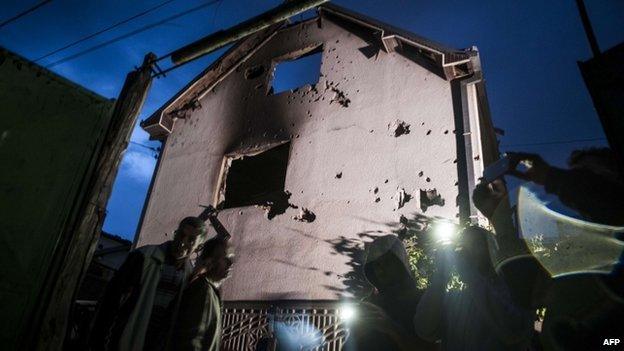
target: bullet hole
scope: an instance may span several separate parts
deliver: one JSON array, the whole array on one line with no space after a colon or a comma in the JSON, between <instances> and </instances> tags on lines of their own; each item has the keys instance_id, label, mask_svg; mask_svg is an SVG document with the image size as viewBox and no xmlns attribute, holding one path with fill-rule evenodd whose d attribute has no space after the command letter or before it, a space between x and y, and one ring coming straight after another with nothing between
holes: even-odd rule
<instances>
[{"instance_id":1,"label":"bullet hole","mask_svg":"<svg viewBox=\"0 0 624 351\"><path fill-rule=\"evenodd\" d=\"M430 130L428 130L426 134L426 135L430 135L432 131Z\"/></svg>"},{"instance_id":2,"label":"bullet hole","mask_svg":"<svg viewBox=\"0 0 624 351\"><path fill-rule=\"evenodd\" d=\"M480 155L478 155L474 157L474 160L478 160L476 161L480 160Z\"/></svg>"},{"instance_id":3,"label":"bullet hole","mask_svg":"<svg viewBox=\"0 0 624 351\"><path fill-rule=\"evenodd\" d=\"M430 207L435 205L440 206L445 206L445 201L437 191L436 189L432 189L426 190L420 189L420 199L421 209L424 213Z\"/></svg>"},{"instance_id":4,"label":"bullet hole","mask_svg":"<svg viewBox=\"0 0 624 351\"><path fill-rule=\"evenodd\" d=\"M239 215L243 215L243 211L239 211Z\"/></svg>"},{"instance_id":5,"label":"bullet hole","mask_svg":"<svg viewBox=\"0 0 624 351\"><path fill-rule=\"evenodd\" d=\"M430 182L431 180L428 176L426 179L426 182Z\"/></svg>"},{"instance_id":6,"label":"bullet hole","mask_svg":"<svg viewBox=\"0 0 624 351\"><path fill-rule=\"evenodd\" d=\"M372 128L369 132L369 133L373 133L374 131Z\"/></svg>"},{"instance_id":7,"label":"bullet hole","mask_svg":"<svg viewBox=\"0 0 624 351\"><path fill-rule=\"evenodd\" d=\"M398 136L409 134L410 132L410 125L403 121L397 120L392 123L388 125L388 130L390 131L390 135L396 137L400 137Z\"/></svg>"},{"instance_id":8,"label":"bullet hole","mask_svg":"<svg viewBox=\"0 0 624 351\"><path fill-rule=\"evenodd\" d=\"M424 126L425 124L425 122L423 122L422 121L421 126Z\"/></svg>"},{"instance_id":9,"label":"bullet hole","mask_svg":"<svg viewBox=\"0 0 624 351\"><path fill-rule=\"evenodd\" d=\"M340 172L336 174L335 177L337 179L341 179L342 177L342 172Z\"/></svg>"},{"instance_id":10,"label":"bullet hole","mask_svg":"<svg viewBox=\"0 0 624 351\"><path fill-rule=\"evenodd\" d=\"M247 69L245 72L245 78L248 79L255 79L259 77L263 74L264 74L265 70L264 66L260 65L259 66L255 66Z\"/></svg>"},{"instance_id":11,"label":"bullet hole","mask_svg":"<svg viewBox=\"0 0 624 351\"><path fill-rule=\"evenodd\" d=\"M376 187L373 189L373 193L376 194L377 194L379 190L378 187Z\"/></svg>"},{"instance_id":12,"label":"bullet hole","mask_svg":"<svg viewBox=\"0 0 624 351\"><path fill-rule=\"evenodd\" d=\"M350 200L347 200L347 204L350 204Z\"/></svg>"},{"instance_id":13,"label":"bullet hole","mask_svg":"<svg viewBox=\"0 0 624 351\"><path fill-rule=\"evenodd\" d=\"M446 130L445 129L444 134L448 134L449 132L450 131Z\"/></svg>"},{"instance_id":14,"label":"bullet hole","mask_svg":"<svg viewBox=\"0 0 624 351\"><path fill-rule=\"evenodd\" d=\"M381 198L380 200L380 197L377 197L375 200L376 203L380 202Z\"/></svg>"},{"instance_id":15,"label":"bullet hole","mask_svg":"<svg viewBox=\"0 0 624 351\"><path fill-rule=\"evenodd\" d=\"M452 162L455 164L459 161L456 159Z\"/></svg>"},{"instance_id":16,"label":"bullet hole","mask_svg":"<svg viewBox=\"0 0 624 351\"><path fill-rule=\"evenodd\" d=\"M459 186L457 185L459 184L457 180L454 184L455 186Z\"/></svg>"},{"instance_id":17,"label":"bullet hole","mask_svg":"<svg viewBox=\"0 0 624 351\"><path fill-rule=\"evenodd\" d=\"M423 170L422 172L421 170L418 174L419 177L422 177L424 174Z\"/></svg>"},{"instance_id":18,"label":"bullet hole","mask_svg":"<svg viewBox=\"0 0 624 351\"><path fill-rule=\"evenodd\" d=\"M332 87L331 89L334 93L334 94L330 102L331 105L333 102L337 102L339 104L343 107L348 107L351 101L346 96L343 92L337 89Z\"/></svg>"},{"instance_id":19,"label":"bullet hole","mask_svg":"<svg viewBox=\"0 0 624 351\"><path fill-rule=\"evenodd\" d=\"M337 38L336 43L339 43L339 39L338 40Z\"/></svg>"},{"instance_id":20,"label":"bullet hole","mask_svg":"<svg viewBox=\"0 0 624 351\"><path fill-rule=\"evenodd\" d=\"M385 179L384 183L386 184L390 181L388 179Z\"/></svg>"},{"instance_id":21,"label":"bullet hole","mask_svg":"<svg viewBox=\"0 0 624 351\"><path fill-rule=\"evenodd\" d=\"M295 216L292 217L292 219L297 221L309 223L314 221L316 219L316 215L313 212L306 208L301 208L299 214Z\"/></svg>"}]
</instances>

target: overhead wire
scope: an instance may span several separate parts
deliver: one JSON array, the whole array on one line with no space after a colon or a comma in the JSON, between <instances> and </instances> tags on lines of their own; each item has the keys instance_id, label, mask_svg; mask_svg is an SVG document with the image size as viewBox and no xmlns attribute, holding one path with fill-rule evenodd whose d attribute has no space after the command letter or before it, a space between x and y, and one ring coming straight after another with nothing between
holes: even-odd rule
<instances>
[{"instance_id":1,"label":"overhead wire","mask_svg":"<svg viewBox=\"0 0 624 351\"><path fill-rule=\"evenodd\" d=\"M0 23L0 28L1 28L10 23L31 13L46 4L52 1L53 0L44 0L36 5Z\"/></svg>"},{"instance_id":2,"label":"overhead wire","mask_svg":"<svg viewBox=\"0 0 624 351\"><path fill-rule=\"evenodd\" d=\"M36 62L58 53L66 50L74 46L111 30L145 15L146 15L176 0L167 0L152 7L134 15L111 25L74 41L50 52L34 60Z\"/></svg>"},{"instance_id":3,"label":"overhead wire","mask_svg":"<svg viewBox=\"0 0 624 351\"><path fill-rule=\"evenodd\" d=\"M77 58L94 51L106 46L151 29L169 21L176 19L197 11L219 2L219 0L212 0L192 8L147 25L122 35L116 37L96 45L89 48L46 65L47 68L55 66Z\"/></svg>"}]
</instances>

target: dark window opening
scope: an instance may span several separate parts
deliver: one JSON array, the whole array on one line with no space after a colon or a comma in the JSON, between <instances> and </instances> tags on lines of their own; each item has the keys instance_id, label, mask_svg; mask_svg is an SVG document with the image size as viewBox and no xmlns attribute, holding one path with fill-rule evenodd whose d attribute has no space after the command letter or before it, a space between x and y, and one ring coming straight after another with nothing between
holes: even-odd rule
<instances>
[{"instance_id":1,"label":"dark window opening","mask_svg":"<svg viewBox=\"0 0 624 351\"><path fill-rule=\"evenodd\" d=\"M284 144L271 148L263 152L250 156L243 155L232 159L231 164L223 176L222 183L225 182L225 190L224 199L219 207L224 208L231 208L262 204L265 204L284 193L284 188L290 147L290 143L284 143Z\"/></svg>"},{"instance_id":2,"label":"dark window opening","mask_svg":"<svg viewBox=\"0 0 624 351\"><path fill-rule=\"evenodd\" d=\"M322 46L301 56L280 61L275 64L273 79L271 85L274 94L298 88L307 84L314 85L318 82L320 73L322 54Z\"/></svg>"}]
</instances>

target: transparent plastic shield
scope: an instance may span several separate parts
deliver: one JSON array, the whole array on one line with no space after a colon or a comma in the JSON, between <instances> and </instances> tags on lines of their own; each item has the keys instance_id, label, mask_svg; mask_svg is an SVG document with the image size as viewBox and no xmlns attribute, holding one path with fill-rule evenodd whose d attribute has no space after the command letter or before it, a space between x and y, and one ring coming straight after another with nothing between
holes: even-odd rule
<instances>
[{"instance_id":1,"label":"transparent plastic shield","mask_svg":"<svg viewBox=\"0 0 624 351\"><path fill-rule=\"evenodd\" d=\"M542 265L553 277L558 276L583 272L610 272L624 250L624 242L615 237L624 233L624 227L617 227L590 222L567 215L561 212L573 213L559 204L555 210L549 202L544 200L539 187L526 185L521 185L517 193L517 223L521 237L525 242L533 255L539 260Z\"/></svg>"}]
</instances>

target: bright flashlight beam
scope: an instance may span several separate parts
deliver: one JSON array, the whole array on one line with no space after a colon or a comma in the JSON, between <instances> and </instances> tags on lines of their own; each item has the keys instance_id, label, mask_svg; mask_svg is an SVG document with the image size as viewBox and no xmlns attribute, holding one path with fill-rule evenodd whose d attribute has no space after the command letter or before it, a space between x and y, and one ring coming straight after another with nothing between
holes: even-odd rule
<instances>
[{"instance_id":1,"label":"bright flashlight beam","mask_svg":"<svg viewBox=\"0 0 624 351\"><path fill-rule=\"evenodd\" d=\"M448 244L452 242L455 238L457 234L457 230L454 224L447 222L440 222L435 224L434 229L434 234L436 237L438 242L442 244Z\"/></svg>"},{"instance_id":2,"label":"bright flashlight beam","mask_svg":"<svg viewBox=\"0 0 624 351\"><path fill-rule=\"evenodd\" d=\"M340 308L338 312L339 318L343 320L344 321L348 321L352 320L355 316L355 310L352 306L346 305Z\"/></svg>"}]
</instances>

